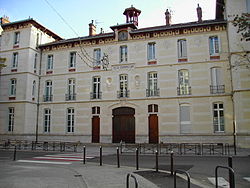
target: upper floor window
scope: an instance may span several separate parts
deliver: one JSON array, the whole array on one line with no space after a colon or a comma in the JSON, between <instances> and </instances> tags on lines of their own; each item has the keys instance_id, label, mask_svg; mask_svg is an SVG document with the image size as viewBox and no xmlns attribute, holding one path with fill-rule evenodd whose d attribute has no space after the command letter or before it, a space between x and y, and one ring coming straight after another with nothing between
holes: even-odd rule
<instances>
[{"instance_id":1,"label":"upper floor window","mask_svg":"<svg viewBox=\"0 0 250 188\"><path fill-rule=\"evenodd\" d=\"M8 116L8 130L9 132L13 132L14 128L14 109L15 108L11 107L7 110L9 111Z\"/></svg>"},{"instance_id":2,"label":"upper floor window","mask_svg":"<svg viewBox=\"0 0 250 188\"><path fill-rule=\"evenodd\" d=\"M156 104L151 104L149 105L148 106L148 113L154 113L158 112L158 105Z\"/></svg>"},{"instance_id":3,"label":"upper floor window","mask_svg":"<svg viewBox=\"0 0 250 188\"><path fill-rule=\"evenodd\" d=\"M36 81L34 79L32 86L32 97L35 97L36 85Z\"/></svg>"},{"instance_id":4,"label":"upper floor window","mask_svg":"<svg viewBox=\"0 0 250 188\"><path fill-rule=\"evenodd\" d=\"M148 43L148 61L151 61L156 59L155 50L155 43Z\"/></svg>"},{"instance_id":5,"label":"upper floor window","mask_svg":"<svg viewBox=\"0 0 250 188\"><path fill-rule=\"evenodd\" d=\"M10 96L15 96L16 94L16 88L17 80L15 79L11 79L10 82Z\"/></svg>"},{"instance_id":6,"label":"upper floor window","mask_svg":"<svg viewBox=\"0 0 250 188\"><path fill-rule=\"evenodd\" d=\"M71 100L75 100L76 95L75 86L75 79L74 78L70 78L69 80L68 78L68 92L67 90L68 93L66 95L66 100L69 100L67 101Z\"/></svg>"},{"instance_id":7,"label":"upper floor window","mask_svg":"<svg viewBox=\"0 0 250 188\"><path fill-rule=\"evenodd\" d=\"M100 107L99 106L96 106L92 107L92 114L95 115L99 115L100 113Z\"/></svg>"},{"instance_id":8,"label":"upper floor window","mask_svg":"<svg viewBox=\"0 0 250 188\"><path fill-rule=\"evenodd\" d=\"M15 32L14 35L14 46L15 46L19 45L20 37L20 32Z\"/></svg>"},{"instance_id":9,"label":"upper floor window","mask_svg":"<svg viewBox=\"0 0 250 188\"><path fill-rule=\"evenodd\" d=\"M123 41L128 40L128 32L126 31L120 31L118 34L118 39L119 41Z\"/></svg>"},{"instance_id":10,"label":"upper floor window","mask_svg":"<svg viewBox=\"0 0 250 188\"><path fill-rule=\"evenodd\" d=\"M146 93L147 97L152 96L159 96L158 82L157 73L158 72L149 72L148 75L148 90L147 88Z\"/></svg>"},{"instance_id":11,"label":"upper floor window","mask_svg":"<svg viewBox=\"0 0 250 188\"><path fill-rule=\"evenodd\" d=\"M34 66L33 67L35 71L37 68L37 58L38 54L36 52L34 59Z\"/></svg>"},{"instance_id":12,"label":"upper floor window","mask_svg":"<svg viewBox=\"0 0 250 188\"><path fill-rule=\"evenodd\" d=\"M219 103L213 103L213 118L214 132L223 132L225 131L224 126L224 112L223 103L221 102L217 102Z\"/></svg>"},{"instance_id":13,"label":"upper floor window","mask_svg":"<svg viewBox=\"0 0 250 188\"><path fill-rule=\"evenodd\" d=\"M53 55L48 55L47 62L47 70L52 70L53 68Z\"/></svg>"},{"instance_id":14,"label":"upper floor window","mask_svg":"<svg viewBox=\"0 0 250 188\"><path fill-rule=\"evenodd\" d=\"M52 82L53 81L49 80L45 82L45 90L44 101L47 102L48 101L52 101Z\"/></svg>"},{"instance_id":15,"label":"upper floor window","mask_svg":"<svg viewBox=\"0 0 250 188\"><path fill-rule=\"evenodd\" d=\"M18 52L14 52L13 55L12 65L12 69L16 69L18 66Z\"/></svg>"},{"instance_id":16,"label":"upper floor window","mask_svg":"<svg viewBox=\"0 0 250 188\"><path fill-rule=\"evenodd\" d=\"M70 133L70 132L73 133L74 131L74 108L68 108L67 111L67 132Z\"/></svg>"},{"instance_id":17,"label":"upper floor window","mask_svg":"<svg viewBox=\"0 0 250 188\"><path fill-rule=\"evenodd\" d=\"M119 75L119 83L120 81L119 87L120 85L120 90L118 92L118 98L128 97L129 93L128 88L128 78L127 74L123 74Z\"/></svg>"},{"instance_id":18,"label":"upper floor window","mask_svg":"<svg viewBox=\"0 0 250 188\"><path fill-rule=\"evenodd\" d=\"M219 46L219 41L218 36L213 36L209 37L209 46L210 56L213 56L217 55L216 56L218 55L220 51Z\"/></svg>"},{"instance_id":19,"label":"upper floor window","mask_svg":"<svg viewBox=\"0 0 250 188\"><path fill-rule=\"evenodd\" d=\"M177 91L178 95L187 95L191 94L191 88L189 82L189 71L185 69L181 70L178 71L178 76L179 86Z\"/></svg>"},{"instance_id":20,"label":"upper floor window","mask_svg":"<svg viewBox=\"0 0 250 188\"><path fill-rule=\"evenodd\" d=\"M250 0L246 0L247 13L250 13Z\"/></svg>"},{"instance_id":21,"label":"upper floor window","mask_svg":"<svg viewBox=\"0 0 250 188\"><path fill-rule=\"evenodd\" d=\"M223 80L223 75L222 68L220 67L214 67L212 68L211 69L211 78L210 93L212 94L219 93L223 93L225 92L225 88Z\"/></svg>"},{"instance_id":22,"label":"upper floor window","mask_svg":"<svg viewBox=\"0 0 250 188\"><path fill-rule=\"evenodd\" d=\"M94 49L94 67L96 67L100 66L101 62L101 49L97 48L99 49Z\"/></svg>"},{"instance_id":23,"label":"upper floor window","mask_svg":"<svg viewBox=\"0 0 250 188\"><path fill-rule=\"evenodd\" d=\"M51 110L49 109L44 109L44 131L45 133L49 133L50 132L51 122Z\"/></svg>"},{"instance_id":24,"label":"upper floor window","mask_svg":"<svg viewBox=\"0 0 250 188\"><path fill-rule=\"evenodd\" d=\"M101 85L100 78L99 76L95 76L94 78L93 76L92 90L91 99L100 99L101 97Z\"/></svg>"},{"instance_id":25,"label":"upper floor window","mask_svg":"<svg viewBox=\"0 0 250 188\"><path fill-rule=\"evenodd\" d=\"M36 40L36 45L38 48L39 42L39 33L37 33Z\"/></svg>"},{"instance_id":26,"label":"upper floor window","mask_svg":"<svg viewBox=\"0 0 250 188\"><path fill-rule=\"evenodd\" d=\"M127 47L128 46L120 46L120 63L127 63L127 59L128 61L127 56L128 52Z\"/></svg>"},{"instance_id":27,"label":"upper floor window","mask_svg":"<svg viewBox=\"0 0 250 188\"><path fill-rule=\"evenodd\" d=\"M180 39L180 41L179 39L177 43L178 51L178 57L179 61L186 61L187 59L187 44L186 39Z\"/></svg>"},{"instance_id":28,"label":"upper floor window","mask_svg":"<svg viewBox=\"0 0 250 188\"><path fill-rule=\"evenodd\" d=\"M75 68L76 64L76 52L70 52L69 65L69 67L70 69Z\"/></svg>"}]
</instances>

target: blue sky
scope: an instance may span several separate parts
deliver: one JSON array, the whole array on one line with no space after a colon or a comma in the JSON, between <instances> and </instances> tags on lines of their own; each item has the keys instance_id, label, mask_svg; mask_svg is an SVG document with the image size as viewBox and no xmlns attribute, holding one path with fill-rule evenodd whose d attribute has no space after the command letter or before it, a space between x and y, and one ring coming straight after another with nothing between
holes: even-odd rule
<instances>
[{"instance_id":1,"label":"blue sky","mask_svg":"<svg viewBox=\"0 0 250 188\"><path fill-rule=\"evenodd\" d=\"M172 11L172 23L183 23L197 20L196 8L198 2L203 9L203 20L215 18L215 0L97 0L93 1L87 0L47 0L62 16L78 34L78 36L84 36L88 35L88 24L93 20L95 20L97 27L97 32L100 32L100 28L103 28L105 32L110 32L110 26L125 23L125 17L123 13L124 10L132 5L143 12L139 17L139 28L163 25L165 24L165 16L164 14L167 8ZM34 19L57 34L64 38L69 38L78 37L74 33L61 19L51 8L46 2L46 0L0 0L0 16L7 15L10 19L10 21L16 21L29 18L30 17Z\"/></svg>"}]
</instances>

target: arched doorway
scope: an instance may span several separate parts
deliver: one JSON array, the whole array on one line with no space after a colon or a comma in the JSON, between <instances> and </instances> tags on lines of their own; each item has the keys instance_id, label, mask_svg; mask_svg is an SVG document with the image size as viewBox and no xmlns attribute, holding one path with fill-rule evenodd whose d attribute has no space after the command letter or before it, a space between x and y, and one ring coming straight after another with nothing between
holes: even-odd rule
<instances>
[{"instance_id":1,"label":"arched doorway","mask_svg":"<svg viewBox=\"0 0 250 188\"><path fill-rule=\"evenodd\" d=\"M112 134L112 139L113 143L118 143L122 141L122 142L129 143L135 143L135 118L134 116L135 112L134 108L126 107L120 107L112 110L113 118L113 124L112 129L113 127Z\"/></svg>"}]
</instances>

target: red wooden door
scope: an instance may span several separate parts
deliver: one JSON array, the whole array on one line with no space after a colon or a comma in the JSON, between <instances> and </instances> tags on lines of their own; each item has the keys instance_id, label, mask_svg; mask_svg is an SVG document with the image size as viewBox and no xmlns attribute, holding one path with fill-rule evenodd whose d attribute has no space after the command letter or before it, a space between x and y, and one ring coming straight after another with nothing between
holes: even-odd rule
<instances>
[{"instance_id":1,"label":"red wooden door","mask_svg":"<svg viewBox=\"0 0 250 188\"><path fill-rule=\"evenodd\" d=\"M159 138L158 123L158 118L157 114L150 114L148 118L149 126L149 143L157 143L159 142Z\"/></svg>"},{"instance_id":2,"label":"red wooden door","mask_svg":"<svg viewBox=\"0 0 250 188\"><path fill-rule=\"evenodd\" d=\"M99 143L100 141L100 120L99 116L93 116L92 119L92 143Z\"/></svg>"}]
</instances>

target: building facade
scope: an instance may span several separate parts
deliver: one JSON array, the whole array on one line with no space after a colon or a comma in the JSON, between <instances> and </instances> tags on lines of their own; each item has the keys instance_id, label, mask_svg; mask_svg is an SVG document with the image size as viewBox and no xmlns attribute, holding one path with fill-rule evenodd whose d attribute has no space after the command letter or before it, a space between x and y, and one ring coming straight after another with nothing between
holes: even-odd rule
<instances>
[{"instance_id":1,"label":"building facade","mask_svg":"<svg viewBox=\"0 0 250 188\"><path fill-rule=\"evenodd\" d=\"M240 82L249 84L249 76L242 69L242 73L236 73L231 68L232 61L230 40L234 40L234 33L229 32L234 29L225 19L203 20L201 8L197 6L197 22L192 22L180 24L171 24L171 16L167 10L165 14L166 24L161 26L138 29L140 10L133 7L128 8L123 13L126 17L126 24L110 26L113 32L97 34L93 22L89 24L89 36L64 40L32 19L2 24L1 57L6 59L6 68L2 69L0 91L0 132L3 139L57 140L101 143L118 143L122 141L128 143L153 143L168 142L181 143L185 142L204 143L208 142L237 144L242 147L250 147L248 139L250 131L249 125L249 86L240 86L236 92L235 84ZM109 62L108 67L104 66L104 62ZM245 114L241 114L243 107Z\"/></svg>"}]
</instances>

